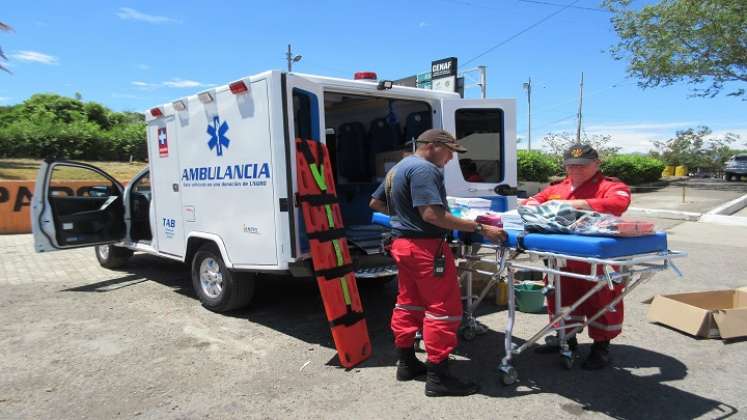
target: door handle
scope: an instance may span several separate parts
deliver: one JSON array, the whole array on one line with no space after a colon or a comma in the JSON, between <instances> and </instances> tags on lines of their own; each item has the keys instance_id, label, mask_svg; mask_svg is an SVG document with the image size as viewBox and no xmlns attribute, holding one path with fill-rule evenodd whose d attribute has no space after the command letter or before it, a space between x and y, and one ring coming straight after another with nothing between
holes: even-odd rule
<instances>
[{"instance_id":1,"label":"door handle","mask_svg":"<svg viewBox=\"0 0 747 420\"><path fill-rule=\"evenodd\" d=\"M179 185L177 183L173 183L175 184L172 184L172 188L174 192L178 192L179 190Z\"/></svg>"}]
</instances>

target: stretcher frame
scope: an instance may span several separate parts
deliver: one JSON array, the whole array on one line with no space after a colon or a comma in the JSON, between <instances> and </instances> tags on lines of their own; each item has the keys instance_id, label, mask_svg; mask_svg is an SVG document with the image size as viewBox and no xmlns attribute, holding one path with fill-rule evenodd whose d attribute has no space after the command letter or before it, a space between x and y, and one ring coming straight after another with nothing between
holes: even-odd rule
<instances>
[{"instance_id":1,"label":"stretcher frame","mask_svg":"<svg viewBox=\"0 0 747 420\"><path fill-rule=\"evenodd\" d=\"M495 264L496 270L492 272L470 268L461 268L459 275L465 281L466 299L463 324L460 331L463 338L469 340L487 331L487 327L479 323L474 316L476 310L491 288L503 281L508 282L508 316L505 332L504 347L505 355L501 360L498 369L501 381L505 385L513 384L518 378L517 370L512 366L512 356L520 354L549 333L555 332L556 336L545 337L548 343L557 342L564 366L569 369L573 367L574 355L570 349L567 340L604 314L615 309L616 305L636 287L658 272L671 269L681 278L681 273L672 260L686 256L685 252L671 250L610 258L584 257L545 251L525 250L493 244L480 244L479 248L456 241L462 259L469 261L479 261ZM543 294L555 293L555 315L544 327L518 347L514 342L512 334L516 318L516 302L514 286L514 275L517 270L535 271L546 275L547 283L543 290ZM625 284L622 293L608 305L582 322L570 322L570 314L603 287L613 288L615 284ZM561 276L597 283L571 306L561 307L562 287ZM583 262L590 265L589 274L584 274L562 271L565 261ZM472 277L474 273L490 276L490 280L477 296L473 295ZM477 255L477 249L493 249L493 258ZM532 265L528 263L543 260L544 265ZM603 274L597 274L601 265Z\"/></svg>"}]
</instances>

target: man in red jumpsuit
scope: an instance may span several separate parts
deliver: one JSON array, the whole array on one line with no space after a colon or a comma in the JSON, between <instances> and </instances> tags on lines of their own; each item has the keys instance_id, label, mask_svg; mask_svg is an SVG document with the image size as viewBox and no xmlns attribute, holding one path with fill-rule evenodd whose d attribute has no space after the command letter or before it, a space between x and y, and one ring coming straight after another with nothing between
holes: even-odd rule
<instances>
[{"instance_id":1,"label":"man in red jumpsuit","mask_svg":"<svg viewBox=\"0 0 747 420\"><path fill-rule=\"evenodd\" d=\"M390 251L399 269L397 301L392 315L391 326L399 357L396 374L397 380L406 381L427 373L425 391L426 396L469 395L478 391L476 384L459 381L448 370L449 355L457 345L457 332L463 313L454 258L445 239L448 232L454 230L480 233L491 241L505 241L505 232L498 228L455 217L449 213L442 169L452 158L455 152L462 153L466 151L449 132L438 129L424 131L417 139L418 147L414 154L403 159L388 172L386 179L372 195L370 206L374 210L390 214L394 240ZM416 358L414 346L415 335L422 328L427 360L426 366Z\"/></svg>"},{"instance_id":2,"label":"man in red jumpsuit","mask_svg":"<svg viewBox=\"0 0 747 420\"><path fill-rule=\"evenodd\" d=\"M580 210L589 210L621 216L630 204L631 196L629 187L616 178L606 177L599 171L600 162L596 151L588 145L577 144L570 147L564 154L564 164L567 176L564 180L554 183L534 196L526 200L522 205L538 205L553 200L567 203ZM624 310L622 300L616 306L614 311L609 311L589 324L589 335L594 340L589 357L584 362L582 367L591 370L602 369L609 364L609 342L622 332L623 316ZM570 322L581 321L592 316L606 306L622 292L623 284L616 284L613 291L606 287L600 290L572 313L570 317ZM594 283L579 279L561 277L562 288L561 306L566 307L572 304L593 287ZM591 269L589 264L578 262L568 261L564 271L589 274ZM556 352L560 349L557 344L539 346L536 351L542 353ZM551 318L554 316L555 298L551 293L548 297L548 311ZM573 351L577 345L577 340L574 336L569 338L568 343Z\"/></svg>"}]
</instances>

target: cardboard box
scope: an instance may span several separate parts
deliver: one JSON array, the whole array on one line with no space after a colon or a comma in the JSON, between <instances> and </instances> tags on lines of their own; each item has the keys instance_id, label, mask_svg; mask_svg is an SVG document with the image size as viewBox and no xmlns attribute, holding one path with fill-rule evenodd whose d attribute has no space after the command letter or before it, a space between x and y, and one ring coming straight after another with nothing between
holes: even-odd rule
<instances>
[{"instance_id":1,"label":"cardboard box","mask_svg":"<svg viewBox=\"0 0 747 420\"><path fill-rule=\"evenodd\" d=\"M383 179L386 175L387 172L403 158L412 154L410 151L400 150L390 151L377 153L375 157L375 174L378 179Z\"/></svg>"},{"instance_id":2,"label":"cardboard box","mask_svg":"<svg viewBox=\"0 0 747 420\"><path fill-rule=\"evenodd\" d=\"M738 289L730 290L698 292L668 295L659 295L654 298L648 313L648 321L657 322L695 336L714 338L722 337L726 339L747 336L747 286Z\"/></svg>"}]
</instances>

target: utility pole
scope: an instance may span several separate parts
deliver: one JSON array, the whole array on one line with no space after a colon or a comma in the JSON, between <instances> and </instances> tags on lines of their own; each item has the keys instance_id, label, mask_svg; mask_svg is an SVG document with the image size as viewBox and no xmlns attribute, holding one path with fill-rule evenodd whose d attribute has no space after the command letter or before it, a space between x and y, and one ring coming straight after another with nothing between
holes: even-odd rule
<instances>
[{"instance_id":1,"label":"utility pole","mask_svg":"<svg viewBox=\"0 0 747 420\"><path fill-rule=\"evenodd\" d=\"M579 105L577 117L577 129L576 142L580 144L581 138L581 134L582 114L583 92L583 72L581 72L580 87L580 92Z\"/></svg>"},{"instance_id":2,"label":"utility pole","mask_svg":"<svg viewBox=\"0 0 747 420\"><path fill-rule=\"evenodd\" d=\"M476 86L480 88L481 92L481 98L484 99L487 97L487 77L486 72L487 66L482 65L474 68L466 69L461 71L461 77L463 77L465 81L465 88L471 88ZM480 73L479 74L477 80L472 74L476 72ZM466 81L475 82L472 84L466 85Z\"/></svg>"},{"instance_id":3,"label":"utility pole","mask_svg":"<svg viewBox=\"0 0 747 420\"><path fill-rule=\"evenodd\" d=\"M292 63L297 62L299 62L302 58L302 56L300 55L293 56L291 49L291 44L288 44L288 47L286 55L287 62L288 72L292 72Z\"/></svg>"},{"instance_id":4,"label":"utility pole","mask_svg":"<svg viewBox=\"0 0 747 420\"><path fill-rule=\"evenodd\" d=\"M527 92L528 108L528 136L527 134L528 142L528 150L531 151L531 86L532 88L531 82L531 78L530 76L527 82L522 85Z\"/></svg>"},{"instance_id":5,"label":"utility pole","mask_svg":"<svg viewBox=\"0 0 747 420\"><path fill-rule=\"evenodd\" d=\"M480 80L479 84L481 91L481 98L484 99L486 98L486 87L487 83L486 68L488 68L484 65L480 65L482 66L478 66L478 68L480 75Z\"/></svg>"}]
</instances>

